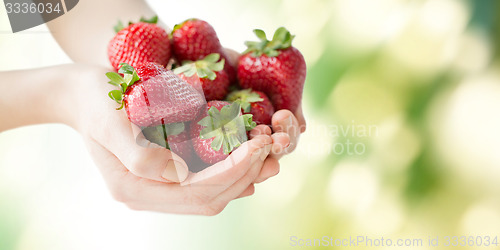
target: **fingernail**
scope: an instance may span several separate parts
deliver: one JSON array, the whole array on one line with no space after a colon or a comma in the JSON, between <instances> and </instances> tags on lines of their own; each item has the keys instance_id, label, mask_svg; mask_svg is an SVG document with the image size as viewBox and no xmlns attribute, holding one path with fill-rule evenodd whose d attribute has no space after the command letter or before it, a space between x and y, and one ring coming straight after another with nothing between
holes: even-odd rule
<instances>
[{"instance_id":1,"label":"fingernail","mask_svg":"<svg viewBox=\"0 0 500 250\"><path fill-rule=\"evenodd\" d=\"M293 122L292 121L292 117L290 116L287 117L289 118L284 119L280 122L281 126L284 126L284 129L287 129L292 126Z\"/></svg>"},{"instance_id":2,"label":"fingernail","mask_svg":"<svg viewBox=\"0 0 500 250\"><path fill-rule=\"evenodd\" d=\"M275 143L277 144L273 144L272 150L272 154L281 154L285 148L284 148L279 144Z\"/></svg>"},{"instance_id":3,"label":"fingernail","mask_svg":"<svg viewBox=\"0 0 500 250\"><path fill-rule=\"evenodd\" d=\"M186 166L182 163L181 162L170 159L167 163L167 165L161 176L165 179L169 181L175 182L179 182L183 181L187 178L188 174L188 170Z\"/></svg>"}]
</instances>

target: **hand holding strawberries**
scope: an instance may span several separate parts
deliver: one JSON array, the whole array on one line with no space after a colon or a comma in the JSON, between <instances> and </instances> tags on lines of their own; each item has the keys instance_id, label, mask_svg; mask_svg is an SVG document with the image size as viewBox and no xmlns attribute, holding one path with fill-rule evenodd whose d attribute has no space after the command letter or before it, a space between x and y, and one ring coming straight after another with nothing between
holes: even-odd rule
<instances>
[{"instance_id":1,"label":"hand holding strawberries","mask_svg":"<svg viewBox=\"0 0 500 250\"><path fill-rule=\"evenodd\" d=\"M160 138L160 141L152 141L169 148L168 138L185 138L187 133L193 139L192 143L182 143L188 147L192 144L199 158L204 162L212 164L226 158L230 152L248 138L242 138L237 140L227 135L236 129L220 114L216 117L209 112L193 121L193 112L204 109L200 103L204 101L221 100L225 99L240 106L243 113L248 117L250 124L272 125L272 116L276 110L285 109L297 111L301 101L303 85L305 80L306 70L304 59L299 51L291 46L294 37L284 28L279 28L270 42L262 30L253 30L261 42L247 42L248 49L239 58L237 79L234 78L235 67L225 61L228 57L211 25L199 19L190 19L175 26L171 36L172 40L166 39L157 39L161 36L150 35L145 38L140 31L137 35L129 30L142 24L131 24L119 31L109 44L109 48L123 48L108 51L110 62L116 64L116 54L121 55L128 54L136 57L119 56L121 60L119 74L128 71L124 78L142 80L137 84L127 81L118 74L111 72L107 74L111 84L118 86L122 89L110 91L110 97L125 106L129 119L149 133L156 131L165 136L145 134L146 138ZM174 49L173 65L174 71L184 81L169 81L175 78L170 70L163 68L149 52L158 50L163 53L165 44ZM159 76L170 75L165 81L152 84L143 77L133 75L135 69L128 62L137 64L137 72L142 72L144 67L155 67L163 70L155 70ZM219 139L212 131L209 138L201 133L206 130L197 124L209 118L213 118L210 123L203 124L209 127L219 123L218 128L223 134ZM224 150L224 154L212 159L204 159L209 155L213 155L220 150L220 145L233 145L230 150ZM184 127L186 131L178 131L179 135L166 134L168 126ZM231 84L233 89L238 85L245 88L228 94ZM196 93L195 89L205 97L183 98ZM149 66L136 62L137 58L150 61ZM148 24L143 24L150 30L155 30L157 34L164 34ZM185 155L191 160L190 153L187 149L177 154ZM162 128L153 129L148 127L162 124ZM177 90L191 88L190 93ZM205 148L208 144L217 145L217 147ZM175 122L185 122L179 125L170 125ZM146 91L144 86L149 86L150 91ZM177 115L171 112L177 110ZM146 52L142 48L149 48ZM196 162L189 162L190 166ZM228 122L223 124L220 120ZM191 126L191 132L187 132ZM123 33L127 34L125 39Z\"/></svg>"},{"instance_id":2,"label":"hand holding strawberries","mask_svg":"<svg viewBox=\"0 0 500 250\"><path fill-rule=\"evenodd\" d=\"M150 141L173 151L184 159L183 165L186 172L201 172L201 177L215 167L206 168L206 164L215 164L224 160L247 140L247 136L271 136L274 142L271 154L273 158L277 159L294 149L300 133L299 122L289 110L296 112L303 122L300 105L306 72L304 59L298 50L290 46L294 37L285 28L278 28L271 41L267 40L265 33L259 29L254 31L261 42L247 42L248 49L238 60L237 79L235 75L236 65L227 64L231 59L221 45L213 27L206 22L198 19L190 19L174 27L170 41L162 36L163 32L146 24L131 24L119 31L109 44L108 56L112 64L116 65L117 55L120 60L117 73L107 72L110 83L120 88L109 92L109 96L126 109L129 120L141 128L143 136ZM158 50L163 55L166 48L173 49L174 58L167 58L173 61L173 72L164 68L165 59L159 60L152 51ZM143 29L156 31L145 38L142 33ZM245 88L229 93L230 87L237 90L238 86ZM244 132L250 130L258 124L260 126L251 133ZM133 31L135 26L146 26L138 31ZM259 183L266 176L253 181ZM172 181L183 181L183 177ZM279 168L270 172L275 174ZM156 77L159 81L150 81ZM126 63L133 63L135 67L131 66ZM208 102L207 108L202 104ZM233 104L221 100L225 99Z\"/></svg>"},{"instance_id":3,"label":"hand holding strawberries","mask_svg":"<svg viewBox=\"0 0 500 250\"><path fill-rule=\"evenodd\" d=\"M278 159L295 148L304 120L300 108L300 95L295 115L281 106L277 107L279 92L275 89L271 92L252 86L242 86L243 74L237 75L239 55L222 48L212 26L202 20L191 19L178 26L171 35L151 20L146 20L121 28L108 45L109 60L115 71L107 74L107 69L93 65L104 64L94 51L105 51L106 28L95 23L105 23L118 15L125 16L152 12L143 1L132 1L123 7L118 14L110 16L108 11L119 2L89 0L82 4L77 16L70 14L48 24L58 42L75 64L44 68L30 71L8 72L3 75L6 82L17 82L10 92L5 94L1 116L10 118L0 128L2 130L30 124L59 122L68 124L81 133L90 153L103 176L113 196L134 209L176 213L214 215L221 211L231 200L253 194L255 184L279 173ZM272 48L277 51L265 56L286 66L280 51L285 54L286 46L278 47L262 39L262 48ZM190 157L211 166L207 168L189 171L187 163ZM237 93L233 99L226 95L234 91L259 94L246 97ZM272 69L277 74L290 73L289 68L279 66ZM185 69L176 76L171 70L171 65ZM303 83L296 82L296 91L301 93ZM253 127L253 121L260 124L248 132L239 130ZM183 77L192 74L198 81L191 81ZM262 79L275 79L265 75L261 72L257 76ZM291 74L278 84L283 87L290 78ZM193 151L182 154L187 144ZM285 33L283 41L285 45L290 41ZM93 14L93 19L88 22L86 14ZM110 8L90 8L96 4ZM74 28L75 21L81 25L76 32ZM104 84L106 75L112 85ZM200 104L205 108L194 112ZM51 89L51 95L46 94L47 89ZM147 130L153 132L150 138Z\"/></svg>"},{"instance_id":4,"label":"hand holding strawberries","mask_svg":"<svg viewBox=\"0 0 500 250\"><path fill-rule=\"evenodd\" d=\"M208 79L199 89L181 80L159 62L134 62L134 58L142 58L141 51L136 51L133 58L119 63L124 63L115 74L107 74L112 85L104 83L105 69L90 66L76 65L71 69L65 70L68 76L78 76L74 80L66 103L74 103L68 111L68 123L80 131L113 196L134 209L178 213L213 215L221 211L231 200L253 194L255 184L279 173L279 164L277 159L294 148L299 135L298 121L289 110L279 110L272 115L271 120L272 130L267 121L248 132L250 141L233 141L226 147L234 149L229 155L223 154L224 159L197 173L190 171L185 161L187 156L173 153L164 146L147 140L141 130L159 125L182 123L191 133L200 122L186 121L193 117L191 110L207 100L200 99L201 92L209 91L210 72L197 71L205 67L196 67L196 74L203 80L204 72ZM185 141L184 136L194 138L190 135L172 133L170 129L165 128L160 131L168 131L171 137L167 140L170 148L180 153ZM197 141L212 140L206 148L201 147L191 153L191 157L209 159L203 156L207 151L214 155L219 151L213 150L212 145L216 137L201 138L195 137ZM232 54L224 50L225 54L216 63L233 61ZM269 106L266 100L266 104L250 103L250 107ZM211 52L190 62L195 63L215 52ZM218 66L207 66L214 73L220 71ZM179 120L169 120L172 114L180 115ZM241 114L257 114L256 108L255 112L242 110ZM218 150L224 151L224 144L229 141L222 141ZM217 129L226 130L226 124ZM169 138L167 133L159 139ZM184 101L183 96L192 96ZM115 110L123 105L124 110ZM220 113L223 107L216 106Z\"/></svg>"},{"instance_id":5,"label":"hand holding strawberries","mask_svg":"<svg viewBox=\"0 0 500 250\"><path fill-rule=\"evenodd\" d=\"M111 101L105 93L114 90L114 86L102 83L105 79L105 68L76 64L62 67L65 72L58 87L62 86L64 90L56 93L65 93L54 104L58 109L58 117L65 118L62 121L77 129L82 135L89 151L104 178L114 198L134 209L174 213L212 215L219 213L231 200L253 194L256 180L265 179L273 175L279 164L275 160L269 161L267 157L273 144L271 137L260 133L257 128L251 131L251 140L244 142L225 159L198 173L190 173L183 159L165 148L145 139L139 127L130 122L124 110L116 111L117 103ZM67 84L68 77L72 84ZM71 108L67 103L72 103ZM58 75L52 73L47 75Z\"/></svg>"}]
</instances>

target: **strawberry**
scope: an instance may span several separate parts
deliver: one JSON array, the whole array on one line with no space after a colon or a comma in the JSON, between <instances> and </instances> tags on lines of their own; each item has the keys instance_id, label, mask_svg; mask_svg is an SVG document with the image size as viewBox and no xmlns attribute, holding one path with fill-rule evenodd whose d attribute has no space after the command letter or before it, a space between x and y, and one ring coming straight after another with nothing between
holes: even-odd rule
<instances>
[{"instance_id":1,"label":"strawberry","mask_svg":"<svg viewBox=\"0 0 500 250\"><path fill-rule=\"evenodd\" d=\"M207 56L203 59L195 62L189 61L185 61L181 67L174 69L174 71L179 77L192 85L196 88L200 82L206 101L215 100L221 100L227 95L230 83L227 73L223 70L225 62L225 58L219 61L220 55L216 53L214 53Z\"/></svg>"},{"instance_id":2,"label":"strawberry","mask_svg":"<svg viewBox=\"0 0 500 250\"><path fill-rule=\"evenodd\" d=\"M121 22L114 28L117 33L109 43L108 46L108 57L113 67L117 70L119 69L120 63L126 63L134 67L147 62L154 62L164 66L167 64L171 56L171 51L168 33L162 28L156 25L157 17L154 17L149 20L141 19L140 23L130 23L128 27L123 27Z\"/></svg>"},{"instance_id":3,"label":"strawberry","mask_svg":"<svg viewBox=\"0 0 500 250\"><path fill-rule=\"evenodd\" d=\"M192 155L192 147L190 141L188 130L184 128L186 127L184 123L174 123L170 124L163 124L158 126L152 127L146 127L142 129L142 133L143 133L146 139L161 146L171 150L174 153L178 155L182 158L187 162L191 161Z\"/></svg>"},{"instance_id":4,"label":"strawberry","mask_svg":"<svg viewBox=\"0 0 500 250\"><path fill-rule=\"evenodd\" d=\"M223 48L213 27L205 21L198 19L188 19L182 23L175 25L171 35L172 39L172 48L175 55L179 62L182 62L187 60L192 61L196 61L204 58L210 54L217 53L227 61L227 57ZM236 78L236 69L226 62L224 69L228 75L231 82L233 82Z\"/></svg>"},{"instance_id":5,"label":"strawberry","mask_svg":"<svg viewBox=\"0 0 500 250\"><path fill-rule=\"evenodd\" d=\"M194 119L198 113L200 108L205 102L201 94L171 71L164 68L160 64L149 63L138 66L136 71L130 64L122 63L119 72L125 76L122 76L112 71L105 74L111 80L109 83L121 88L118 90L113 90L108 93L109 97L121 105L118 109L125 107L129 120L133 123L142 127L155 126L164 124L188 121Z\"/></svg>"},{"instance_id":6,"label":"strawberry","mask_svg":"<svg viewBox=\"0 0 500 250\"><path fill-rule=\"evenodd\" d=\"M212 164L225 159L237 147L247 140L247 136L246 132L257 126L252 120L252 115L241 115L241 106L237 103L230 104L224 101L211 101L207 103L207 109L201 112L191 125L191 136L193 139L193 146L196 153L205 163Z\"/></svg>"},{"instance_id":7,"label":"strawberry","mask_svg":"<svg viewBox=\"0 0 500 250\"><path fill-rule=\"evenodd\" d=\"M242 88L251 88L255 90L264 92L271 100L276 110L285 109L295 112L300 104L306 75L306 65L302 54L295 48L291 44L294 37L285 28L281 27L275 33L272 41L267 40L266 35L262 30L255 29L254 32L261 41L259 42L246 42L248 48L239 59L238 72L239 83Z\"/></svg>"},{"instance_id":8,"label":"strawberry","mask_svg":"<svg viewBox=\"0 0 500 250\"><path fill-rule=\"evenodd\" d=\"M239 103L242 109L243 114L253 114L253 121L258 125L262 124L267 125L271 125L272 116L275 110L271 102L267 96L263 92L259 91L253 91L250 89L246 89L242 90L238 90L234 91L228 95L226 99L230 102L235 102Z\"/></svg>"}]
</instances>

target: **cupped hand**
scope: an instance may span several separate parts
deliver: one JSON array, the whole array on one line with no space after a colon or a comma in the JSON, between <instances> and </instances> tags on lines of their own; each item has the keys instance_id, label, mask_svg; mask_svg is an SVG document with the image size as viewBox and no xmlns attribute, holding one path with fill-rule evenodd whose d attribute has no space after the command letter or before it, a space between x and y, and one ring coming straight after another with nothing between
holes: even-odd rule
<instances>
[{"instance_id":1,"label":"cupped hand","mask_svg":"<svg viewBox=\"0 0 500 250\"><path fill-rule=\"evenodd\" d=\"M268 178L272 174L265 174L262 170L263 166L270 166L268 156L273 146L273 139L269 134L261 133L258 128L251 132L252 138L243 144L226 159L197 173L191 173L182 159L168 150L144 139L140 133L140 129L128 121L125 110L115 110L116 104L106 94L114 87L106 83L105 68L82 65L75 65L71 75L79 76L68 85L72 84L71 102L66 109L69 124L81 133L92 157L104 178L113 197L133 209L173 213L211 215L218 214L231 200L253 194L254 184L261 178Z\"/></svg>"},{"instance_id":2,"label":"cupped hand","mask_svg":"<svg viewBox=\"0 0 500 250\"><path fill-rule=\"evenodd\" d=\"M271 136L273 142L269 156L265 161L260 174L255 181L255 183L260 183L278 174L280 170L280 165L278 160L285 155L290 153L296 148L301 134L305 131L306 125L305 120L303 116L301 106L295 115L289 110L280 110L275 113L272 118L272 128L265 125L260 125L252 130L250 136L251 138L256 136L263 135Z\"/></svg>"}]
</instances>

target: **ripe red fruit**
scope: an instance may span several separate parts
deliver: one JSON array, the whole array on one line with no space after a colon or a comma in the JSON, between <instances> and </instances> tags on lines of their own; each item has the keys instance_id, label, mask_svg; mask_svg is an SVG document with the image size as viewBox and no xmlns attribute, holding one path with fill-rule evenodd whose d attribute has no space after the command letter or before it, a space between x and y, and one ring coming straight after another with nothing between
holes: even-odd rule
<instances>
[{"instance_id":1,"label":"ripe red fruit","mask_svg":"<svg viewBox=\"0 0 500 250\"><path fill-rule=\"evenodd\" d=\"M181 67L174 69L174 72L182 79L189 83L194 87L198 89L200 84L207 101L223 99L227 94L229 89L230 83L229 79L226 73L223 69L224 68L225 60L223 59L219 61L220 55L216 53L207 56L203 59L195 62L189 61L185 61Z\"/></svg>"},{"instance_id":2,"label":"ripe red fruit","mask_svg":"<svg viewBox=\"0 0 500 250\"><path fill-rule=\"evenodd\" d=\"M120 63L126 63L136 68L139 64L150 62L154 62L164 66L167 64L171 56L171 51L168 33L162 28L156 25L157 17L154 17L150 20L141 19L140 23L132 23L127 27L123 28L120 22L115 28L117 33L109 43L108 46L108 57L113 67L117 70L119 69Z\"/></svg>"},{"instance_id":3,"label":"ripe red fruit","mask_svg":"<svg viewBox=\"0 0 500 250\"><path fill-rule=\"evenodd\" d=\"M153 63L147 63L137 67L137 71L131 66L127 64L123 64L118 72L124 74L123 77L114 72L109 72L105 75L111 80L109 83L121 88L118 90L113 90L108 93L109 97L121 105L118 109L125 107L129 120L136 125L143 127L154 126L172 123L189 121L195 118L198 113L200 108L205 102L201 94L171 71L164 68L160 65Z\"/></svg>"},{"instance_id":4,"label":"ripe red fruit","mask_svg":"<svg viewBox=\"0 0 500 250\"><path fill-rule=\"evenodd\" d=\"M167 139L170 150L185 160L185 162L189 162L191 160L192 154L192 148L191 143L189 137L189 133L187 130L177 135L172 135L167 137Z\"/></svg>"},{"instance_id":5,"label":"ripe red fruit","mask_svg":"<svg viewBox=\"0 0 500 250\"><path fill-rule=\"evenodd\" d=\"M188 19L182 23L175 25L172 34L172 49L179 62L187 61L196 61L204 58L210 54L217 53L227 61L227 57L224 50L214 29L210 24L205 21L197 19ZM226 62L224 69L228 75L231 82L236 79L236 69Z\"/></svg>"},{"instance_id":6,"label":"ripe red fruit","mask_svg":"<svg viewBox=\"0 0 500 250\"><path fill-rule=\"evenodd\" d=\"M251 115L241 115L241 106L237 103L230 104L224 101L211 101L207 103L207 109L201 112L191 125L191 136L193 139L193 146L196 153L205 163L212 164L225 159L237 147L247 140L247 136L246 132L257 126L252 120Z\"/></svg>"},{"instance_id":7,"label":"ripe red fruit","mask_svg":"<svg viewBox=\"0 0 500 250\"><path fill-rule=\"evenodd\" d=\"M259 38L261 42L246 42L248 48L239 59L238 74L239 83L242 88L251 88L255 90L264 92L271 100L276 110L285 109L295 112L300 105L306 73L306 66L305 61L301 53L295 48L291 46L292 41L294 37L283 27L278 29L275 33L272 41L267 40L265 33L261 30L254 30L254 32Z\"/></svg>"},{"instance_id":8,"label":"ripe red fruit","mask_svg":"<svg viewBox=\"0 0 500 250\"><path fill-rule=\"evenodd\" d=\"M244 114L253 114L253 121L258 125L262 124L267 125L271 125L272 117L275 111L273 106L267 95L260 91L253 91L250 89L240 90L234 91L228 95L226 99L230 102L235 102L239 103L241 107Z\"/></svg>"}]
</instances>

